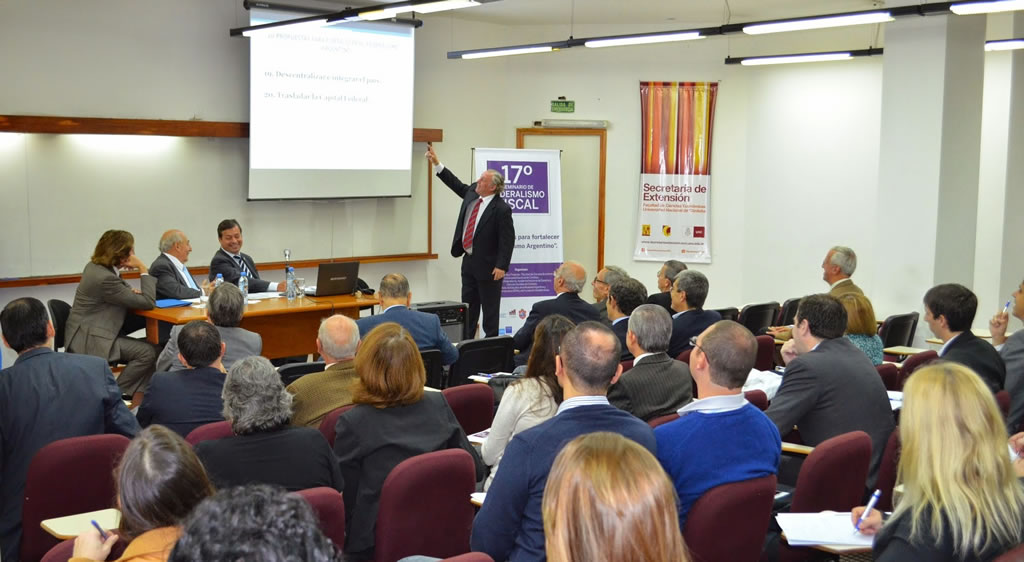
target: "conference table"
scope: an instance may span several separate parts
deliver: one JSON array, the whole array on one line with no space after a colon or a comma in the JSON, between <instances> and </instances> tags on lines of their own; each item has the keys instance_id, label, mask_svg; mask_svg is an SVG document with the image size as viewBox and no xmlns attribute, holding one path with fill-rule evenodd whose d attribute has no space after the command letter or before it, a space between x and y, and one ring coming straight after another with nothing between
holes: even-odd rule
<instances>
[{"instance_id":1,"label":"conference table","mask_svg":"<svg viewBox=\"0 0 1024 562\"><path fill-rule=\"evenodd\" d=\"M316 352L316 338L321 320L334 314L340 314L357 319L362 308L380 304L378 299L357 294L313 297L301 296L290 302L284 297L269 298L248 302L240 327L260 334L263 341L262 355L270 359L305 355ZM167 322L171 324L184 324L190 321L206 319L205 302L198 305L133 311L146 319L146 335L148 342L159 344L159 322Z\"/></svg>"}]
</instances>

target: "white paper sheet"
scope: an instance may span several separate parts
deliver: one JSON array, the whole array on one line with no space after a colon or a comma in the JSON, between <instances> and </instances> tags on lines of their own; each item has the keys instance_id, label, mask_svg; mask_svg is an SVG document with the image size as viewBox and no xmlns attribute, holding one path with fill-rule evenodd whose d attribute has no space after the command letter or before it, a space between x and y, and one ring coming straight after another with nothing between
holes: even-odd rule
<instances>
[{"instance_id":1,"label":"white paper sheet","mask_svg":"<svg viewBox=\"0 0 1024 562\"><path fill-rule=\"evenodd\" d=\"M864 535L856 531L851 520L850 512L841 513L826 511L819 513L781 513L776 515L776 519L785 534L788 543L795 546L818 545L837 545L867 547L871 547L873 542L873 536Z\"/></svg>"}]
</instances>

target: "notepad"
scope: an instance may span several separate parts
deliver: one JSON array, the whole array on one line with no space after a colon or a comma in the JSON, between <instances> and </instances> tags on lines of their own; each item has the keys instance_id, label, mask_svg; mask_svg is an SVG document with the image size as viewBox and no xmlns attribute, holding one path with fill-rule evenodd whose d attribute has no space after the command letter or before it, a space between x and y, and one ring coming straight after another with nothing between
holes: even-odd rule
<instances>
[{"instance_id":1,"label":"notepad","mask_svg":"<svg viewBox=\"0 0 1024 562\"><path fill-rule=\"evenodd\" d=\"M481 445L485 442L490 431L490 427L488 429L472 434L468 436L468 441L472 444L477 444Z\"/></svg>"},{"instance_id":2,"label":"notepad","mask_svg":"<svg viewBox=\"0 0 1024 562\"><path fill-rule=\"evenodd\" d=\"M486 493L484 492L475 492L470 494L470 499L473 504L477 506L481 506L485 499Z\"/></svg>"},{"instance_id":3,"label":"notepad","mask_svg":"<svg viewBox=\"0 0 1024 562\"><path fill-rule=\"evenodd\" d=\"M165 308L182 307L189 306L192 304L189 302L184 300L174 299L160 299L155 301L155 306L158 308Z\"/></svg>"},{"instance_id":4,"label":"notepad","mask_svg":"<svg viewBox=\"0 0 1024 562\"><path fill-rule=\"evenodd\" d=\"M40 526L50 534L60 539L75 538L80 534L93 528L91 523L94 519L104 530L112 530L117 529L120 523L121 513L116 507L102 510L54 518L41 521Z\"/></svg>"},{"instance_id":5,"label":"notepad","mask_svg":"<svg viewBox=\"0 0 1024 562\"><path fill-rule=\"evenodd\" d=\"M834 545L865 547L871 547L873 542L873 536L864 535L856 531L853 525L850 512L838 512L827 511L819 513L778 513L775 518L785 534L787 542L793 546Z\"/></svg>"}]
</instances>

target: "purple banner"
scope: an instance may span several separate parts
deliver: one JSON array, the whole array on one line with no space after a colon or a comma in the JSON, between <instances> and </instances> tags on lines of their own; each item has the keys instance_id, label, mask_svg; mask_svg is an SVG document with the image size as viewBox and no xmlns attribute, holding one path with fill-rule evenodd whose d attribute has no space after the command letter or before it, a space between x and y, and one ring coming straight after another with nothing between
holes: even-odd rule
<instances>
[{"instance_id":1,"label":"purple banner","mask_svg":"<svg viewBox=\"0 0 1024 562\"><path fill-rule=\"evenodd\" d=\"M503 280L502 287L502 298L533 297L550 297L555 295L553 283L554 279L554 271L559 267L560 263L513 263Z\"/></svg>"},{"instance_id":2,"label":"purple banner","mask_svg":"<svg viewBox=\"0 0 1024 562\"><path fill-rule=\"evenodd\" d=\"M514 213L547 214L549 209L548 198L548 162L503 161L487 160L487 168L499 171L505 177L505 188L502 196L512 209Z\"/></svg>"}]
</instances>

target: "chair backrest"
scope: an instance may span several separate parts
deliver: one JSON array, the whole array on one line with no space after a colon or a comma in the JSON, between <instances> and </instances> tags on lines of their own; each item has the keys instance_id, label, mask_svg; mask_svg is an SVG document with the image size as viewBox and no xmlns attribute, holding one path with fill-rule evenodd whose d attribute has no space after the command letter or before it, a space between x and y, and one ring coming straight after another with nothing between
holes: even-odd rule
<instances>
[{"instance_id":1,"label":"chair backrest","mask_svg":"<svg viewBox=\"0 0 1024 562\"><path fill-rule=\"evenodd\" d=\"M443 558L470 552L470 533L475 509L467 499L475 489L475 468L471 455L462 449L449 449L416 456L399 463L386 478L381 490L375 532L375 562L394 562L404 557L417 554Z\"/></svg>"},{"instance_id":2,"label":"chair backrest","mask_svg":"<svg viewBox=\"0 0 1024 562\"><path fill-rule=\"evenodd\" d=\"M765 303L747 305L740 311L737 322L748 328L751 332L755 334L768 327L772 326L778 315L780 306L778 302L773 301Z\"/></svg>"},{"instance_id":3,"label":"chair backrest","mask_svg":"<svg viewBox=\"0 0 1024 562\"><path fill-rule=\"evenodd\" d=\"M740 312L738 308L732 307L727 308L717 309L711 309L713 310L721 315L722 319L726 320L730 320L737 321L739 317Z\"/></svg>"},{"instance_id":4,"label":"chair backrest","mask_svg":"<svg viewBox=\"0 0 1024 562\"><path fill-rule=\"evenodd\" d=\"M899 383L900 379L899 374L899 369L896 365L889 363L883 363L875 367L887 390L896 391L900 388Z\"/></svg>"},{"instance_id":5,"label":"chair backrest","mask_svg":"<svg viewBox=\"0 0 1024 562\"><path fill-rule=\"evenodd\" d=\"M57 350L65 347L65 326L71 310L71 305L64 301L59 299L51 299L46 302L49 310L55 333L54 340L54 349Z\"/></svg>"},{"instance_id":6,"label":"chair backrest","mask_svg":"<svg viewBox=\"0 0 1024 562\"><path fill-rule=\"evenodd\" d=\"M753 561L758 559L763 547L764 538L770 523L776 485L776 476L772 474L762 477L720 485L705 492L692 506L689 512L683 532L684 540L690 552L691 560L696 562L739 561ZM728 529L728 540L723 540L722 529Z\"/></svg>"},{"instance_id":7,"label":"chair backrest","mask_svg":"<svg viewBox=\"0 0 1024 562\"><path fill-rule=\"evenodd\" d=\"M762 411L766 411L769 405L769 401L765 392L759 389L749 390L744 392L745 399Z\"/></svg>"},{"instance_id":8,"label":"chair backrest","mask_svg":"<svg viewBox=\"0 0 1024 562\"><path fill-rule=\"evenodd\" d=\"M443 389L442 393L463 429L467 435L488 429L493 421L494 411L494 394L490 387L484 384L476 383Z\"/></svg>"},{"instance_id":9,"label":"chair backrest","mask_svg":"<svg viewBox=\"0 0 1024 562\"><path fill-rule=\"evenodd\" d=\"M442 562L494 562L493 558L485 553L479 552L471 552L452 557L443 559Z\"/></svg>"},{"instance_id":10,"label":"chair backrest","mask_svg":"<svg viewBox=\"0 0 1024 562\"><path fill-rule=\"evenodd\" d=\"M457 344L459 352L459 359L451 366L448 386L456 386L469 383L469 376L482 372L486 373L505 372L511 371L513 367L514 341L511 336L498 336L496 337L463 341Z\"/></svg>"},{"instance_id":11,"label":"chair backrest","mask_svg":"<svg viewBox=\"0 0 1024 562\"><path fill-rule=\"evenodd\" d=\"M886 318L883 322L879 329L878 334L882 341L883 347L904 346L912 346L920 313L914 312L911 313L893 315Z\"/></svg>"},{"instance_id":12,"label":"chair backrest","mask_svg":"<svg viewBox=\"0 0 1024 562\"><path fill-rule=\"evenodd\" d=\"M48 551L39 562L68 562L73 556L75 538L60 542ZM127 541L122 540L118 540L113 546L106 560L116 560L121 557L127 546Z\"/></svg>"},{"instance_id":13,"label":"chair backrest","mask_svg":"<svg viewBox=\"0 0 1024 562\"><path fill-rule=\"evenodd\" d=\"M319 430L333 449L336 436L336 426L338 418L345 412L356 406L353 404L349 404L333 410L326 415L319 426Z\"/></svg>"},{"instance_id":14,"label":"chair backrest","mask_svg":"<svg viewBox=\"0 0 1024 562\"><path fill-rule=\"evenodd\" d=\"M689 360L692 350L692 348L685 350L679 354L676 358L677 360L687 364L689 364Z\"/></svg>"},{"instance_id":15,"label":"chair backrest","mask_svg":"<svg viewBox=\"0 0 1024 562\"><path fill-rule=\"evenodd\" d=\"M1011 404L1010 395L1007 390L1003 389L996 392L995 398L1005 421L1008 416Z\"/></svg>"},{"instance_id":16,"label":"chair backrest","mask_svg":"<svg viewBox=\"0 0 1024 562\"><path fill-rule=\"evenodd\" d=\"M938 358L938 353L933 350L927 350L907 357L903 362L900 368L899 385L901 391L906 380L916 369Z\"/></svg>"},{"instance_id":17,"label":"chair backrest","mask_svg":"<svg viewBox=\"0 0 1024 562\"><path fill-rule=\"evenodd\" d=\"M326 367L325 363L321 361L311 362L291 363L278 367L278 372L281 378L282 383L286 386L305 375L311 373L324 371Z\"/></svg>"},{"instance_id":18,"label":"chair backrest","mask_svg":"<svg viewBox=\"0 0 1024 562\"><path fill-rule=\"evenodd\" d=\"M22 538L20 550L20 560L35 562L60 542L40 527L40 522L46 519L105 509L114 506L116 494L113 471L131 440L121 435L108 434L76 437L55 441L41 448L32 458L26 479L22 509Z\"/></svg>"},{"instance_id":19,"label":"chair backrest","mask_svg":"<svg viewBox=\"0 0 1024 562\"><path fill-rule=\"evenodd\" d=\"M440 350L436 349L428 349L424 350L420 350L421 357L423 361L426 373L426 385L440 390L444 387L443 374L443 358Z\"/></svg>"},{"instance_id":20,"label":"chair backrest","mask_svg":"<svg viewBox=\"0 0 1024 562\"><path fill-rule=\"evenodd\" d=\"M855 431L836 436L817 445L804 461L800 469L792 499L791 512L849 511L862 502L871 455L871 440L867 433L860 431Z\"/></svg>"},{"instance_id":21,"label":"chair backrest","mask_svg":"<svg viewBox=\"0 0 1024 562\"><path fill-rule=\"evenodd\" d=\"M233 432L230 421L220 421L202 425L194 429L186 436L185 441L194 446L203 441L219 439L232 436Z\"/></svg>"},{"instance_id":22,"label":"chair backrest","mask_svg":"<svg viewBox=\"0 0 1024 562\"><path fill-rule=\"evenodd\" d=\"M627 372L633 367L634 359L630 359L625 361L621 361L622 371L623 374Z\"/></svg>"},{"instance_id":23,"label":"chair backrest","mask_svg":"<svg viewBox=\"0 0 1024 562\"><path fill-rule=\"evenodd\" d=\"M891 511L893 507L893 490L895 486L899 457L901 450L901 444L898 426L891 434L884 451L878 471L876 486L882 493L876 507L882 511Z\"/></svg>"},{"instance_id":24,"label":"chair backrest","mask_svg":"<svg viewBox=\"0 0 1024 562\"><path fill-rule=\"evenodd\" d=\"M775 341L773 336L767 335L756 336L757 344L757 353L754 368L761 371L773 371L775 364Z\"/></svg>"},{"instance_id":25,"label":"chair backrest","mask_svg":"<svg viewBox=\"0 0 1024 562\"><path fill-rule=\"evenodd\" d=\"M1024 545L1020 545L994 559L993 562L1024 562Z\"/></svg>"},{"instance_id":26,"label":"chair backrest","mask_svg":"<svg viewBox=\"0 0 1024 562\"><path fill-rule=\"evenodd\" d=\"M800 296L795 298L786 299L781 307L776 322L776 326L787 326L793 324L797 310L802 299Z\"/></svg>"},{"instance_id":27,"label":"chair backrest","mask_svg":"<svg viewBox=\"0 0 1024 562\"><path fill-rule=\"evenodd\" d=\"M649 426L653 429L663 424L668 423L677 419L680 417L678 413L672 413L664 415L653 418L648 421Z\"/></svg>"},{"instance_id":28,"label":"chair backrest","mask_svg":"<svg viewBox=\"0 0 1024 562\"><path fill-rule=\"evenodd\" d=\"M346 523L344 502L340 493L336 489L325 487L318 487L294 492L309 503L318 517L322 532L336 545L340 552L345 547L345 535Z\"/></svg>"}]
</instances>

